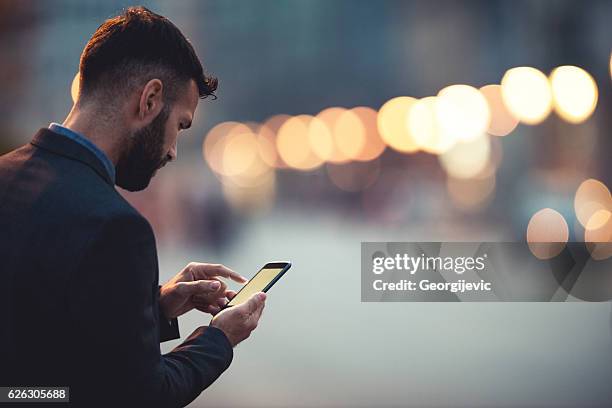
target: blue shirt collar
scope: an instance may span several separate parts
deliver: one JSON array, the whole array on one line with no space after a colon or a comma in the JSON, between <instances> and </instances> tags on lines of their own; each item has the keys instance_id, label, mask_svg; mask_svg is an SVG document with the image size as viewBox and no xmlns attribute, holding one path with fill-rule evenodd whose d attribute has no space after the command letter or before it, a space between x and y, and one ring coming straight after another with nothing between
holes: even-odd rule
<instances>
[{"instance_id":1,"label":"blue shirt collar","mask_svg":"<svg viewBox=\"0 0 612 408\"><path fill-rule=\"evenodd\" d=\"M104 152L88 139L84 136L72 130L57 123L53 122L47 127L52 131L67 137L72 140L80 144L89 150L102 162L110 177L113 183L115 183L115 168L112 162Z\"/></svg>"}]
</instances>

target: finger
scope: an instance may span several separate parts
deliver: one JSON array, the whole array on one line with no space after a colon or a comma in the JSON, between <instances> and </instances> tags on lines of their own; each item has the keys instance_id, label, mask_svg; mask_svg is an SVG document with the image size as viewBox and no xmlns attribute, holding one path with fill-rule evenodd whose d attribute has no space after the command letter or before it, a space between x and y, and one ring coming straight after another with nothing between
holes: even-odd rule
<instances>
[{"instance_id":1,"label":"finger","mask_svg":"<svg viewBox=\"0 0 612 408\"><path fill-rule=\"evenodd\" d=\"M217 298L221 298L225 299L226 287L228 286L224 283L220 281L220 286L217 290L206 293L197 293L192 295L190 299L194 302L207 303L215 303Z\"/></svg>"},{"instance_id":2,"label":"finger","mask_svg":"<svg viewBox=\"0 0 612 408\"><path fill-rule=\"evenodd\" d=\"M224 293L226 286L224 283L217 280L198 280L194 281L186 282L181 282L177 283L180 289L184 291L184 293L194 296L200 296L207 295L209 296L218 292Z\"/></svg>"},{"instance_id":3,"label":"finger","mask_svg":"<svg viewBox=\"0 0 612 408\"><path fill-rule=\"evenodd\" d=\"M237 292L232 290L226 290L225 293L226 298L230 300L234 298L237 294Z\"/></svg>"},{"instance_id":4,"label":"finger","mask_svg":"<svg viewBox=\"0 0 612 408\"><path fill-rule=\"evenodd\" d=\"M225 298L221 298L217 299L217 304L221 307L225 307L228 302L229 301Z\"/></svg>"},{"instance_id":5,"label":"finger","mask_svg":"<svg viewBox=\"0 0 612 408\"><path fill-rule=\"evenodd\" d=\"M256 311L249 315L245 322L248 328L249 327L253 328L253 329L257 327L265 306L265 303L262 303L261 305Z\"/></svg>"},{"instance_id":6,"label":"finger","mask_svg":"<svg viewBox=\"0 0 612 408\"><path fill-rule=\"evenodd\" d=\"M213 305L196 305L196 309L204 313L208 313L214 316L215 315L221 310L221 308L217 306Z\"/></svg>"},{"instance_id":7,"label":"finger","mask_svg":"<svg viewBox=\"0 0 612 408\"><path fill-rule=\"evenodd\" d=\"M209 305L211 306L223 308L227 305L228 302L226 298L222 297L220 298L209 299L203 298L192 298L191 303L194 307L204 307Z\"/></svg>"},{"instance_id":8,"label":"finger","mask_svg":"<svg viewBox=\"0 0 612 408\"><path fill-rule=\"evenodd\" d=\"M256 324L259 320L263 312L263 310L265 307L265 297L257 309L251 316L251 320Z\"/></svg>"},{"instance_id":9,"label":"finger","mask_svg":"<svg viewBox=\"0 0 612 408\"><path fill-rule=\"evenodd\" d=\"M249 315L256 313L258 309L262 308L266 298L266 294L262 292L259 292L252 295L246 302L239 306L240 307L244 308Z\"/></svg>"},{"instance_id":10,"label":"finger","mask_svg":"<svg viewBox=\"0 0 612 408\"><path fill-rule=\"evenodd\" d=\"M197 279L208 279L214 276L219 276L231 279L239 283L246 283L247 279L229 268L221 264L194 263L195 262L191 264L192 271Z\"/></svg>"}]
</instances>

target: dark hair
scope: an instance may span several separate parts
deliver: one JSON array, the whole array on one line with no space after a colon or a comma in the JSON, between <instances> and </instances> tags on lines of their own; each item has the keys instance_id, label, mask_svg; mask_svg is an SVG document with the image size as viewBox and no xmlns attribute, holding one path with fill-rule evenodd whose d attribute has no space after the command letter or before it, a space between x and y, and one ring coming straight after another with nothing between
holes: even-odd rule
<instances>
[{"instance_id":1,"label":"dark hair","mask_svg":"<svg viewBox=\"0 0 612 408\"><path fill-rule=\"evenodd\" d=\"M200 97L214 96L219 81L214 77L205 75L201 64L191 44L174 24L166 18L143 7L128 7L123 14L107 20L96 30L83 51L80 61L80 96L87 97L94 94L102 94L111 100L116 98L118 93L131 91L134 86L141 86L153 78L160 78L164 86L164 99L170 103L176 99L179 86L185 84L192 78L197 85Z\"/></svg>"}]
</instances>

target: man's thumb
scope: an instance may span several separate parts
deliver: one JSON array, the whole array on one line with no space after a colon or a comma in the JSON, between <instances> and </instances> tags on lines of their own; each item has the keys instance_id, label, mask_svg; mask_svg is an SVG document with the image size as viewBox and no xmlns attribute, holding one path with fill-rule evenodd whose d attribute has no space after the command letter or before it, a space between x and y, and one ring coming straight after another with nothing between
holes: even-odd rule
<instances>
[{"instance_id":1,"label":"man's thumb","mask_svg":"<svg viewBox=\"0 0 612 408\"><path fill-rule=\"evenodd\" d=\"M247 304L247 308L249 313L253 313L263 306L264 303L266 298L266 294L263 292L259 292L252 295L251 296L246 303Z\"/></svg>"}]
</instances>

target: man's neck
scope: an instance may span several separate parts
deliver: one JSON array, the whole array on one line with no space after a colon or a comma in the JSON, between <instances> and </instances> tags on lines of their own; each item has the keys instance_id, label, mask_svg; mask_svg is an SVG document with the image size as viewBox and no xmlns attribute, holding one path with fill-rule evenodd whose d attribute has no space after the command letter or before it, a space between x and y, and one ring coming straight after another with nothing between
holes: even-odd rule
<instances>
[{"instance_id":1,"label":"man's neck","mask_svg":"<svg viewBox=\"0 0 612 408\"><path fill-rule=\"evenodd\" d=\"M118 136L117 129L111 129L110 126L114 121L105 121L97 114L74 106L62 124L64 126L82 135L88 139L104 152L114 165L116 166L121 153L120 142L116 136Z\"/></svg>"}]
</instances>

